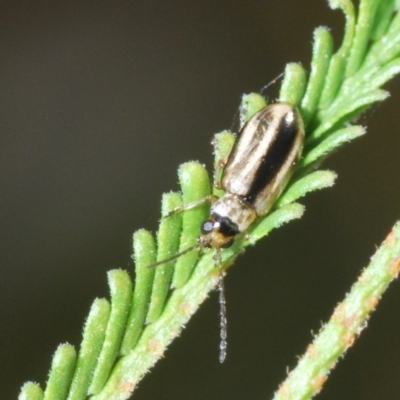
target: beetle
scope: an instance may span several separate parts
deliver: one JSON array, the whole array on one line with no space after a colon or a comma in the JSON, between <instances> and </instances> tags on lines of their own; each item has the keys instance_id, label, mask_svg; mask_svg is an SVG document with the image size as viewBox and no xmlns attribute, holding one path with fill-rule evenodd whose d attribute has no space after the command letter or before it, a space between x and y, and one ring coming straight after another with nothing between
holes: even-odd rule
<instances>
[{"instance_id":1,"label":"beetle","mask_svg":"<svg viewBox=\"0 0 400 400\"><path fill-rule=\"evenodd\" d=\"M253 115L240 131L239 136L232 148L225 164L221 166L222 170L220 181L215 184L226 192L218 199L211 195L172 211L168 216L176 212L193 208L208 200L214 201L210 209L210 217L202 223L200 236L197 244L169 258L150 265L152 267L171 261L196 248L214 248L216 261L219 267L219 278L218 285L220 309L220 363L226 358L227 334L226 305L224 288L221 249L230 247L234 242L236 236L246 231L252 223L269 212L289 181L301 156L304 140L304 124L298 109L288 103L281 102L267 105Z\"/></svg>"}]
</instances>

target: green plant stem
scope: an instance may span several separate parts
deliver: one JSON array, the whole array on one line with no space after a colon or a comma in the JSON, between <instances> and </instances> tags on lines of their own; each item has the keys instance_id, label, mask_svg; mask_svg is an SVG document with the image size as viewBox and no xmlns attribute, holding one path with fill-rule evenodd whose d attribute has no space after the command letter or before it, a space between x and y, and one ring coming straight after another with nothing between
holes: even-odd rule
<instances>
[{"instance_id":1,"label":"green plant stem","mask_svg":"<svg viewBox=\"0 0 400 400\"><path fill-rule=\"evenodd\" d=\"M330 320L321 330L310 345L294 370L290 372L287 378L280 386L274 397L274 400L305 400L311 398L320 391L330 372L338 360L354 342L356 338L366 326L367 321L370 315L375 309L382 295L389 285L398 275L400 268L400 224L398 221L371 260L370 264L364 270L344 300L337 305Z\"/></svg>"}]
</instances>

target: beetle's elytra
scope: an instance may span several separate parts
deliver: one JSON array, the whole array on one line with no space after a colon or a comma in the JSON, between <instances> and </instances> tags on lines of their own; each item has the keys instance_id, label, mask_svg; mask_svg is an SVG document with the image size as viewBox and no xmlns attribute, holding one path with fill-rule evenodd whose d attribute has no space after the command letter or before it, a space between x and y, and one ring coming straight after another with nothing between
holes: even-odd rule
<instances>
[{"instance_id":1,"label":"beetle's elytra","mask_svg":"<svg viewBox=\"0 0 400 400\"><path fill-rule=\"evenodd\" d=\"M286 186L301 155L304 138L304 129L302 119L297 109L286 103L277 103L265 107L256 113L241 130L239 137L232 149L224 168L220 186L227 192L213 204L210 211L210 218L202 224L202 235L199 240L202 246L218 248L229 247L233 242L235 235L245 231L253 221L269 212L277 198Z\"/></svg>"}]
</instances>

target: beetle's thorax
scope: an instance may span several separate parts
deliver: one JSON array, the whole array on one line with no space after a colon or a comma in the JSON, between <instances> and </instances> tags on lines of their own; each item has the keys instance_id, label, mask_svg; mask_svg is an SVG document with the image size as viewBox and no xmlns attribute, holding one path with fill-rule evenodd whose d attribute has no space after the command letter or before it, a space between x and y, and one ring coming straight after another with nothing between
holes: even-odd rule
<instances>
[{"instance_id":1,"label":"beetle's thorax","mask_svg":"<svg viewBox=\"0 0 400 400\"><path fill-rule=\"evenodd\" d=\"M239 233L244 232L257 217L254 207L239 196L227 193L216 201L211 208L211 217L202 224L202 235L199 242L204 246L209 247L220 248L229 247L233 243L235 236Z\"/></svg>"}]
</instances>

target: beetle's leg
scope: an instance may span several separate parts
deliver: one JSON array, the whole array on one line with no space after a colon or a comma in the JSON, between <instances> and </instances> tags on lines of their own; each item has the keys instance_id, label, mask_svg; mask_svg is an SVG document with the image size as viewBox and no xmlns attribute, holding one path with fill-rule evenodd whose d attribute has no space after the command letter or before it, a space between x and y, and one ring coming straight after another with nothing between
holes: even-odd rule
<instances>
[{"instance_id":1,"label":"beetle's leg","mask_svg":"<svg viewBox=\"0 0 400 400\"><path fill-rule=\"evenodd\" d=\"M218 190L223 190L221 182L222 178L222 173L226 164L226 161L220 160L216 163L214 173L214 177L213 186Z\"/></svg>"},{"instance_id":2,"label":"beetle's leg","mask_svg":"<svg viewBox=\"0 0 400 400\"><path fill-rule=\"evenodd\" d=\"M194 208L202 204L207 201L214 202L218 199L218 197L212 194L209 195L204 197L200 199L186 204L178 207L172 210L165 215L164 218L167 218L173 215L178 212L189 210Z\"/></svg>"},{"instance_id":3,"label":"beetle's leg","mask_svg":"<svg viewBox=\"0 0 400 400\"><path fill-rule=\"evenodd\" d=\"M213 140L211 142L214 148L214 169L213 184L215 189L219 190L223 189L221 181L224 168L227 163L231 150L236 139L232 133L228 131L225 131L215 135Z\"/></svg>"}]
</instances>

